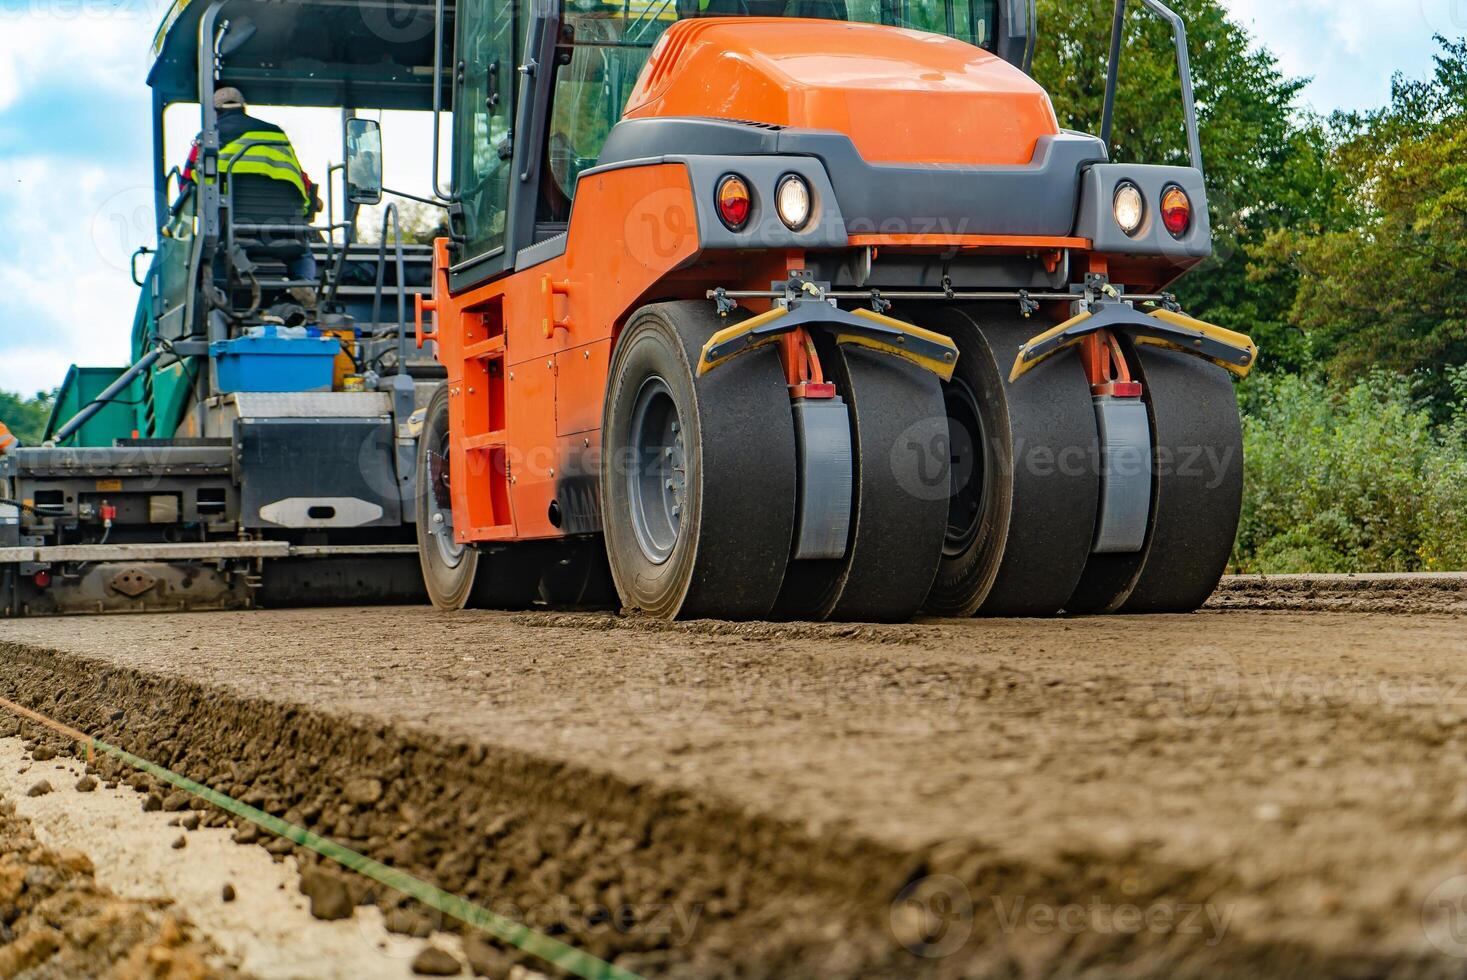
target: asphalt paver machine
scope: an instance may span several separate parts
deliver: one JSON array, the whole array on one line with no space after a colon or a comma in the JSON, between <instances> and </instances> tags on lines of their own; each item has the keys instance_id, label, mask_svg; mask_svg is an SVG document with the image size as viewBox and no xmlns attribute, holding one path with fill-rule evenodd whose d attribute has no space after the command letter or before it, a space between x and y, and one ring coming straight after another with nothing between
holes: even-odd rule
<instances>
[{"instance_id":1,"label":"asphalt paver machine","mask_svg":"<svg viewBox=\"0 0 1467 980\"><path fill-rule=\"evenodd\" d=\"M434 103L433 8L371 3L274 3L249 0L177 0L156 35L151 68L154 206L158 239L133 257L142 294L132 324L132 365L127 368L73 368L62 388L44 446L13 449L0 456L0 610L5 615L241 608L274 605L422 600L423 591L414 542L416 433L413 420L445 373L430 354L408 343L408 305L431 284L431 248L402 242L395 207L383 214L380 243L363 244L361 209L382 199L382 128L369 110L430 110ZM305 216L289 184L245 171L242 161L281 152L264 132L222 145L213 94L225 85L247 93L251 112L269 118L271 106L325 107L345 163L319 175L329 205L322 217ZM197 180L185 182L165 154L164 117L175 104L199 106ZM308 249L316 258L316 278L291 279L292 259Z\"/></svg>"}]
</instances>

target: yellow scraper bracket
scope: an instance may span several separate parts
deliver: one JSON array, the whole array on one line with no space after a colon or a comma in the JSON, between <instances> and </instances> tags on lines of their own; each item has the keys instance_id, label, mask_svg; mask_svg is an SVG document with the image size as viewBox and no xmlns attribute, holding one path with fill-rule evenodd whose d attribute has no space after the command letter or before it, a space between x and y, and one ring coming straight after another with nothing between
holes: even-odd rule
<instances>
[{"instance_id":1,"label":"yellow scraper bracket","mask_svg":"<svg viewBox=\"0 0 1467 980\"><path fill-rule=\"evenodd\" d=\"M1106 303L1098 308L1080 314L1031 339L1020 348L1010 376L1011 384L1057 353L1080 342L1085 336L1104 329L1125 332L1138 345L1164 347L1201 357L1240 377L1246 377L1257 361L1258 347L1248 336L1165 309L1142 313L1123 303Z\"/></svg>"},{"instance_id":2,"label":"yellow scraper bracket","mask_svg":"<svg viewBox=\"0 0 1467 980\"><path fill-rule=\"evenodd\" d=\"M849 314L869 324L865 329L837 329L836 338L838 344L859 346L884 352L911 362L935 374L946 382L951 380L958 357L957 345L947 336L861 308Z\"/></svg>"},{"instance_id":3,"label":"yellow scraper bracket","mask_svg":"<svg viewBox=\"0 0 1467 980\"><path fill-rule=\"evenodd\" d=\"M867 310L845 311L822 301L812 300L774 309L719 331L710 338L701 353L696 373L701 376L739 355L773 342L778 336L801 327L825 329L833 333L838 344L860 346L899 357L932 372L945 381L951 379L958 357L957 345L947 336Z\"/></svg>"}]
</instances>

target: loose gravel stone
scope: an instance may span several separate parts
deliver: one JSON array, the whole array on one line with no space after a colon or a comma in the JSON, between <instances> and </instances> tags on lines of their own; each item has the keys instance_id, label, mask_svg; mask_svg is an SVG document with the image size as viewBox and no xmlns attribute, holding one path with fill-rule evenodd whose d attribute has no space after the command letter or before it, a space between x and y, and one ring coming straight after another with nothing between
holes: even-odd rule
<instances>
[{"instance_id":1,"label":"loose gravel stone","mask_svg":"<svg viewBox=\"0 0 1467 980\"><path fill-rule=\"evenodd\" d=\"M463 940L463 949L469 968L478 976L491 978L491 980L500 980L509 976L515 964L514 958L505 951L472 937L468 937Z\"/></svg>"},{"instance_id":2,"label":"loose gravel stone","mask_svg":"<svg viewBox=\"0 0 1467 980\"><path fill-rule=\"evenodd\" d=\"M336 877L315 868L303 871L299 890L310 899L311 914L316 918L329 921L348 918L352 915L354 904L345 885Z\"/></svg>"},{"instance_id":3,"label":"loose gravel stone","mask_svg":"<svg viewBox=\"0 0 1467 980\"><path fill-rule=\"evenodd\" d=\"M415 958L412 964L412 971L418 975L431 976L456 976L461 974L463 968L461 963L451 954L437 946L428 945Z\"/></svg>"},{"instance_id":4,"label":"loose gravel stone","mask_svg":"<svg viewBox=\"0 0 1467 980\"><path fill-rule=\"evenodd\" d=\"M345 794L348 800L354 804L361 806L371 806L379 802L383 796L383 788L380 781L372 778L352 779L345 787Z\"/></svg>"}]
</instances>

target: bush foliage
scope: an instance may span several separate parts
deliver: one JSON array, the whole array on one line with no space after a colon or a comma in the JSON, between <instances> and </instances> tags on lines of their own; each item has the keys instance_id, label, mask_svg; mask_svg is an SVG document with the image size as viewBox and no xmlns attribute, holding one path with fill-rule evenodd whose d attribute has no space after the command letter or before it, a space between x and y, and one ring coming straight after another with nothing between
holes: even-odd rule
<instances>
[{"instance_id":1,"label":"bush foliage","mask_svg":"<svg viewBox=\"0 0 1467 980\"><path fill-rule=\"evenodd\" d=\"M1379 371L1349 386L1301 375L1264 375L1247 384L1244 426L1248 484L1234 561L1241 571L1269 573L1391 571L1429 571L1467 568L1467 368L1449 372L1454 393L1440 406L1414 399L1409 379ZM1437 425L1433 416L1445 413L1451 421Z\"/></svg>"},{"instance_id":2,"label":"bush foliage","mask_svg":"<svg viewBox=\"0 0 1467 980\"><path fill-rule=\"evenodd\" d=\"M52 408L53 395L44 391L29 399L0 390L0 423L4 423L23 444L35 445L41 440Z\"/></svg>"}]
</instances>

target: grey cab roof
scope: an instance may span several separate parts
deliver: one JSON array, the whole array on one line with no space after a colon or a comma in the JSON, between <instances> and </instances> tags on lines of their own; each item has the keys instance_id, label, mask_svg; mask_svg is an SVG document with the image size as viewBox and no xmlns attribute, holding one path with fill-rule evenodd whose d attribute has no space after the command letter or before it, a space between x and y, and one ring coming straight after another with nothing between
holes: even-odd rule
<instances>
[{"instance_id":1,"label":"grey cab roof","mask_svg":"<svg viewBox=\"0 0 1467 980\"><path fill-rule=\"evenodd\" d=\"M432 0L228 0L219 17L247 39L224 59L218 84L240 87L251 104L431 110L435 6ZM213 0L175 0L155 35L148 83L167 103L198 101L199 22ZM451 37L453 4L445 2L445 37ZM444 78L452 71L445 53Z\"/></svg>"}]
</instances>

